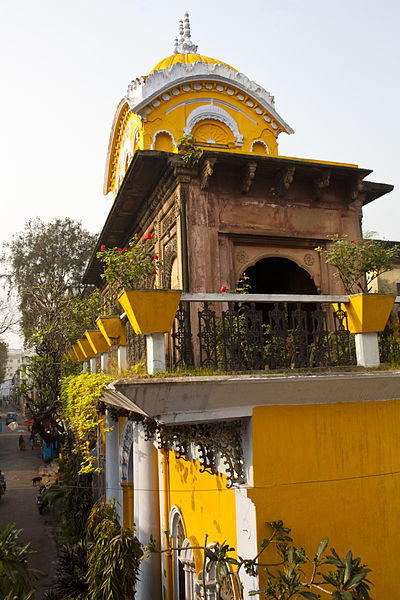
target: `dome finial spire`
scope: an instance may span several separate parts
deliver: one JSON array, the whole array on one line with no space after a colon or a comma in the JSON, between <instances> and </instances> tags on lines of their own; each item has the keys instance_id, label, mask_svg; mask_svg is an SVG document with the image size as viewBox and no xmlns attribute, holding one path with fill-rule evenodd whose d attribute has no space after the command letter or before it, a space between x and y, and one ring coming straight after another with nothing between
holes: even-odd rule
<instances>
[{"instance_id":1,"label":"dome finial spire","mask_svg":"<svg viewBox=\"0 0 400 600\"><path fill-rule=\"evenodd\" d=\"M174 54L182 53L181 54L197 53L198 46L193 43L191 39L191 35L190 26L189 16L188 12L185 12L183 22L181 19L179 22L179 38L175 38L174 45Z\"/></svg>"}]
</instances>

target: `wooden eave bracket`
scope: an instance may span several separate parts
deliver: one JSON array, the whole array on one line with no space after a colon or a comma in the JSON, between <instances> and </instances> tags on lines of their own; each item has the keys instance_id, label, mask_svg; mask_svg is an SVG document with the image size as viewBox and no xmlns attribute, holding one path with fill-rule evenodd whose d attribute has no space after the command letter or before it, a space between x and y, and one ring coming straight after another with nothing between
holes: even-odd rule
<instances>
[{"instance_id":1,"label":"wooden eave bracket","mask_svg":"<svg viewBox=\"0 0 400 600\"><path fill-rule=\"evenodd\" d=\"M322 191L328 187L329 187L331 180L331 169L327 169L318 173L318 174L314 179L314 183L315 199L319 201L322 196Z\"/></svg>"},{"instance_id":2,"label":"wooden eave bracket","mask_svg":"<svg viewBox=\"0 0 400 600\"><path fill-rule=\"evenodd\" d=\"M251 187L253 180L254 179L257 166L257 163L253 161L250 161L246 163L245 172L242 185L242 193L248 193Z\"/></svg>"},{"instance_id":3,"label":"wooden eave bracket","mask_svg":"<svg viewBox=\"0 0 400 600\"><path fill-rule=\"evenodd\" d=\"M214 166L216 162L216 158L206 158L202 166L200 178L200 189L204 190L208 189L209 184L209 180L214 172Z\"/></svg>"},{"instance_id":4,"label":"wooden eave bracket","mask_svg":"<svg viewBox=\"0 0 400 600\"><path fill-rule=\"evenodd\" d=\"M279 170L275 177L275 184L271 190L273 194L280 196L284 196L288 191L293 181L296 168L294 165L290 165L280 170Z\"/></svg>"},{"instance_id":5,"label":"wooden eave bracket","mask_svg":"<svg viewBox=\"0 0 400 600\"><path fill-rule=\"evenodd\" d=\"M360 175L357 175L350 187L349 202L350 203L354 202L358 200L360 195L363 191L364 189L363 174L358 174Z\"/></svg>"}]
</instances>

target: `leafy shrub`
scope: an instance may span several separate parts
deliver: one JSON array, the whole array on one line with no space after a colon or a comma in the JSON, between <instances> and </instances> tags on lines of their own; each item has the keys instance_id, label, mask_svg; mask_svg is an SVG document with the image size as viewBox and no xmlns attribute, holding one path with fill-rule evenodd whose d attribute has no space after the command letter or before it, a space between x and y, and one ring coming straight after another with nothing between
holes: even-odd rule
<instances>
[{"instance_id":1,"label":"leafy shrub","mask_svg":"<svg viewBox=\"0 0 400 600\"><path fill-rule=\"evenodd\" d=\"M17 530L14 523L9 523L4 530L0 532L0 600L28 600L34 597L34 589L33 585L34 573L29 567L28 563L29 559L34 552L28 548L30 544L24 544L18 541L18 537L22 531L22 529Z\"/></svg>"}]
</instances>

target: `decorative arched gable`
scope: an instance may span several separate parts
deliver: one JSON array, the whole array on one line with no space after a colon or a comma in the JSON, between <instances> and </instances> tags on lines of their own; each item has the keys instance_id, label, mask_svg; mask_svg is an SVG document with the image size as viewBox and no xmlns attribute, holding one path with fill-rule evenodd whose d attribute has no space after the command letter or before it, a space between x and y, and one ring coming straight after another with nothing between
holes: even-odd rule
<instances>
[{"instance_id":1,"label":"decorative arched gable","mask_svg":"<svg viewBox=\"0 0 400 600\"><path fill-rule=\"evenodd\" d=\"M231 115L220 106L216 105L212 100L209 104L200 106L194 109L189 115L186 121L186 125L183 132L187 135L191 135L195 125L201 121L210 119L219 121L225 124L232 132L236 140L236 146L243 146L243 136L240 132L237 124Z\"/></svg>"}]
</instances>

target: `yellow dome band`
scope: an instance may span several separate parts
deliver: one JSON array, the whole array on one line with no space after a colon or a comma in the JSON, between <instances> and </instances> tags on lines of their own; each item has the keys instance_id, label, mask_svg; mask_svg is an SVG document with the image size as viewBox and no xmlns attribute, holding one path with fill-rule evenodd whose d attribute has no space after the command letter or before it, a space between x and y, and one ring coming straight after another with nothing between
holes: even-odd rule
<instances>
[{"instance_id":1,"label":"yellow dome band","mask_svg":"<svg viewBox=\"0 0 400 600\"><path fill-rule=\"evenodd\" d=\"M202 55L196 54L183 54L178 54L174 54L162 60L154 67L150 73L153 73L154 71L166 69L171 67L175 64L179 63L186 64L193 64L197 62L200 62L208 64L220 64L224 65L234 71L238 71L225 62Z\"/></svg>"}]
</instances>

